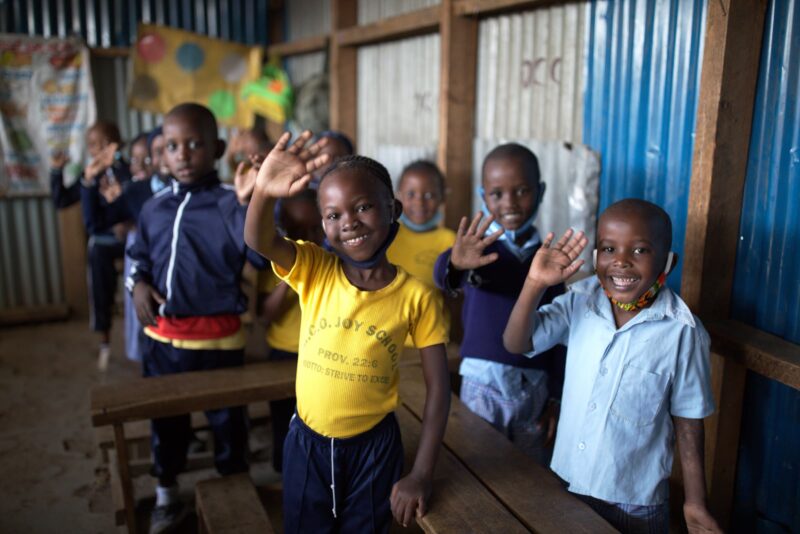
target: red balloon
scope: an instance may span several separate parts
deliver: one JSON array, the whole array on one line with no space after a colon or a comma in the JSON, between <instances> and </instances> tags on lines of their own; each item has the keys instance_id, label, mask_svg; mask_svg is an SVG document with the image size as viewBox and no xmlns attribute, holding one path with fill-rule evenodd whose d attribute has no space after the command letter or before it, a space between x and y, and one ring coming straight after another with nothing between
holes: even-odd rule
<instances>
[{"instance_id":1,"label":"red balloon","mask_svg":"<svg viewBox=\"0 0 800 534\"><path fill-rule=\"evenodd\" d=\"M162 60L166 52L166 46L164 40L159 34L154 33L144 34L137 44L137 50L141 58L148 63L157 63Z\"/></svg>"}]
</instances>

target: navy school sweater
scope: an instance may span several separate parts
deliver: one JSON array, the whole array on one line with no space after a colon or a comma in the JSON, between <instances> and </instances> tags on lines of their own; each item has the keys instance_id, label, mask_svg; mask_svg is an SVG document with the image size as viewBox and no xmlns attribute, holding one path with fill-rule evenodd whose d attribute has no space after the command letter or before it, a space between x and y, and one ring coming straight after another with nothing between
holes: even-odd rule
<instances>
[{"instance_id":1,"label":"navy school sweater","mask_svg":"<svg viewBox=\"0 0 800 534\"><path fill-rule=\"evenodd\" d=\"M485 249L484 254L498 253L498 259L489 265L470 271L457 271L450 262L451 248L444 252L437 259L434 270L434 279L437 286L452 296L457 290L463 290L464 296L462 315L464 335L461 346L461 356L489 360L517 367L541 369L548 372L551 396L559 398L563 383L566 352L564 347L559 345L535 358L508 352L503 345L502 336L514 305L521 291L532 262L533 254L526 261L521 261L498 240ZM565 286L561 284L547 289L539 305L549 304L556 296L565 293Z\"/></svg>"}]
</instances>

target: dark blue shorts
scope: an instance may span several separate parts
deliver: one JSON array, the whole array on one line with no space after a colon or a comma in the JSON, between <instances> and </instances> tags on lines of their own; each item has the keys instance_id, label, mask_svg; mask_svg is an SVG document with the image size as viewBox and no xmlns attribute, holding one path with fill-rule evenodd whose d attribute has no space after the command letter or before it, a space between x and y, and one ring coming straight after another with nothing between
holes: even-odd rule
<instances>
[{"instance_id":1,"label":"dark blue shorts","mask_svg":"<svg viewBox=\"0 0 800 534\"><path fill-rule=\"evenodd\" d=\"M381 533L389 531L392 519L389 499L393 485L400 478L403 468L403 452L399 427L393 412L367 432L345 439L332 439L316 433L295 416L290 424L284 447L283 466L283 495L284 529L286 533L323 533L332 532Z\"/></svg>"}]
</instances>

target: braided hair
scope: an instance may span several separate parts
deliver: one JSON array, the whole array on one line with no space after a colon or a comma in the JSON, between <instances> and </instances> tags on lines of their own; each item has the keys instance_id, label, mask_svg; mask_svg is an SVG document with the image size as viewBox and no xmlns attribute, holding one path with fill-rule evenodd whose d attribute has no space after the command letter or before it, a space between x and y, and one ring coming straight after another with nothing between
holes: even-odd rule
<instances>
[{"instance_id":1,"label":"braided hair","mask_svg":"<svg viewBox=\"0 0 800 534\"><path fill-rule=\"evenodd\" d=\"M390 197L394 197L393 187L390 176L386 168L380 163L368 157L356 155L351 155L337 159L324 173L319 181L319 187L326 178L326 177L335 172L342 170L357 170L364 171L379 182L386 187Z\"/></svg>"},{"instance_id":2,"label":"braided hair","mask_svg":"<svg viewBox=\"0 0 800 534\"><path fill-rule=\"evenodd\" d=\"M416 160L406 166L402 171L398 185L398 190L401 185L405 176L410 173L426 174L434 179L436 187L439 192L441 198L443 199L445 195L445 178L443 174L436 164L427 160Z\"/></svg>"}]
</instances>

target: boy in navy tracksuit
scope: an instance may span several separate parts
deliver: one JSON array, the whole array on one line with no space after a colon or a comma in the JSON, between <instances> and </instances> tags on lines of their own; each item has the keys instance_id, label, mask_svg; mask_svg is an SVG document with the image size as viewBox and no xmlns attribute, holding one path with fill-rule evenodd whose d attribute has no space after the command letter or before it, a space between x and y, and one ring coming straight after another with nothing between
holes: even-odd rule
<instances>
[{"instance_id":1,"label":"boy in navy tracksuit","mask_svg":"<svg viewBox=\"0 0 800 534\"><path fill-rule=\"evenodd\" d=\"M243 239L244 207L239 205L234 191L222 185L215 170L215 161L223 155L225 143L217 138L217 124L210 110L198 104L182 104L172 109L164 121L165 161L175 181L144 204L140 215L136 241L128 252L133 264L126 284L133 295L138 318L145 327L146 341L143 353L143 372L146 377L243 365L245 338L239 317L246 309L246 298L240 289L241 273L246 259L263 270L267 263L246 247ZM155 474L158 478L156 507L151 517L151 532L161 532L177 524L184 516L185 508L178 499L177 476L183 469L191 433L189 414L181 416L154 420L152 424L152 444ZM215 464L221 475L247 471L247 434L244 406L206 412L215 439Z\"/></svg>"}]
</instances>

